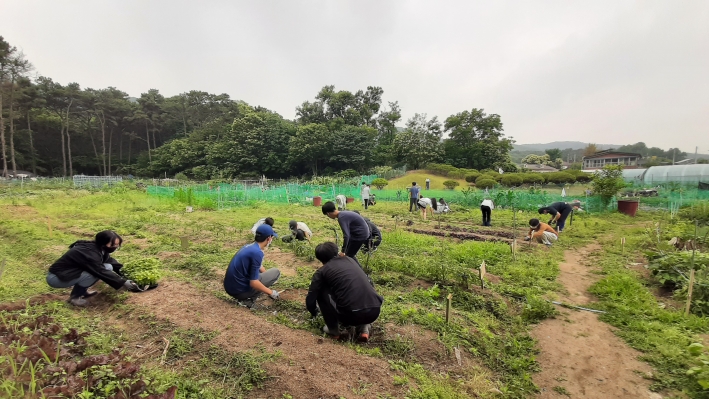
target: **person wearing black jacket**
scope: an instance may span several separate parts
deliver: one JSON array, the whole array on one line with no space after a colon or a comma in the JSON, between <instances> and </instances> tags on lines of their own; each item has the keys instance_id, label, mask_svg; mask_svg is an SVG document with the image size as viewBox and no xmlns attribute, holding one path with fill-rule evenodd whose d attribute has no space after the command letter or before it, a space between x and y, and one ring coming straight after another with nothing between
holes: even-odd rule
<instances>
[{"instance_id":1,"label":"person wearing black jacket","mask_svg":"<svg viewBox=\"0 0 709 399\"><path fill-rule=\"evenodd\" d=\"M87 291L100 279L115 289L125 288L131 291L138 292L142 290L138 285L120 275L121 264L110 255L122 246L122 239L117 233L108 230L97 233L94 241L80 240L70 245L70 249L49 268L46 280L49 285L54 288L64 288L73 287L68 302L76 306L87 306L85 298L95 295L96 291Z\"/></svg>"},{"instance_id":2,"label":"person wearing black jacket","mask_svg":"<svg viewBox=\"0 0 709 399\"><path fill-rule=\"evenodd\" d=\"M324 265L313 274L306 300L306 307L313 317L317 316L319 310L322 314L326 325L322 330L334 339L340 339L339 324L356 327L357 339L361 342L368 342L370 334L370 326L379 316L383 299L374 289L367 276L356 261L349 257L339 255L337 245L331 242L325 242L317 246L315 250L315 256Z\"/></svg>"},{"instance_id":3,"label":"person wearing black jacket","mask_svg":"<svg viewBox=\"0 0 709 399\"><path fill-rule=\"evenodd\" d=\"M556 202L546 207L539 208L538 211L539 214L551 214L552 216L548 224L550 225L556 222L557 230L558 232L562 232L565 226L565 222L568 217L574 210L579 209L581 204L577 201L575 201L570 204L563 202Z\"/></svg>"}]
</instances>

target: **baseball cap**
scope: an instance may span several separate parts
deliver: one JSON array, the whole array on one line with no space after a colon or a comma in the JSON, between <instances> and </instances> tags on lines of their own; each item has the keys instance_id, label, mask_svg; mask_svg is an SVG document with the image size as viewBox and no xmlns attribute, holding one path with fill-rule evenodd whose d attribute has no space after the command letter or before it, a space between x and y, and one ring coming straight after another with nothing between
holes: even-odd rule
<instances>
[{"instance_id":1,"label":"baseball cap","mask_svg":"<svg viewBox=\"0 0 709 399\"><path fill-rule=\"evenodd\" d=\"M267 238L271 236L278 237L278 234L274 231L272 227L266 224L261 224L256 230L255 239L257 242L261 242L265 240Z\"/></svg>"}]
</instances>

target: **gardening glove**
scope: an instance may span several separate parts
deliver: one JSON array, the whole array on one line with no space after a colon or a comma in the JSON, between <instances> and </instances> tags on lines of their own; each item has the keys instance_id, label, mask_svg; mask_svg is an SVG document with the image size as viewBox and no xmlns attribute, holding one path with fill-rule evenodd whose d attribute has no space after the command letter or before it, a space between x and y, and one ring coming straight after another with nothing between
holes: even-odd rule
<instances>
[{"instance_id":1,"label":"gardening glove","mask_svg":"<svg viewBox=\"0 0 709 399\"><path fill-rule=\"evenodd\" d=\"M271 291L273 292L269 295L272 299L276 300L280 299L280 297L278 291L274 290Z\"/></svg>"},{"instance_id":2,"label":"gardening glove","mask_svg":"<svg viewBox=\"0 0 709 399\"><path fill-rule=\"evenodd\" d=\"M527 236L528 237L524 237L524 241L530 241L531 239L531 237Z\"/></svg>"},{"instance_id":3,"label":"gardening glove","mask_svg":"<svg viewBox=\"0 0 709 399\"><path fill-rule=\"evenodd\" d=\"M134 282L131 280L126 280L126 281L123 286L124 287L129 291L134 292L140 292L144 291L143 289Z\"/></svg>"}]
</instances>

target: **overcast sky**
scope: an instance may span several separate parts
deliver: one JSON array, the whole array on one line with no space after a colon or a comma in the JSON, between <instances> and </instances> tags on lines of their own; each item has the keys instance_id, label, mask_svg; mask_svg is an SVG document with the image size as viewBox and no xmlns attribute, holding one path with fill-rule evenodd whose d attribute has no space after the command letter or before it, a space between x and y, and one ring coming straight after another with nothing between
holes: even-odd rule
<instances>
[{"instance_id":1,"label":"overcast sky","mask_svg":"<svg viewBox=\"0 0 709 399\"><path fill-rule=\"evenodd\" d=\"M677 146L686 151L709 153L709 1L568 1L318 1L69 1L1 0L1 36L23 50L38 72L64 84L71 82L94 88L114 86L136 97L153 87L167 96L194 89L226 94L254 105L262 105L292 120L297 105L312 99L324 84L351 91L379 85L384 91L384 101L399 101L405 120L419 112L445 120L446 116L476 107L501 115L506 134L521 143L543 143L562 139L605 144L645 143L665 148Z\"/></svg>"}]
</instances>

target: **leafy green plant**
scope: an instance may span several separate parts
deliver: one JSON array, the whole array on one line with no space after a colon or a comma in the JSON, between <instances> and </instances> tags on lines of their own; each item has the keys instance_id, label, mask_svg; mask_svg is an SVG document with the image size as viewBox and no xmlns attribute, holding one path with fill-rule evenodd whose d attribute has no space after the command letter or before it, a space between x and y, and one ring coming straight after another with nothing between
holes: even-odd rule
<instances>
[{"instance_id":1,"label":"leafy green plant","mask_svg":"<svg viewBox=\"0 0 709 399\"><path fill-rule=\"evenodd\" d=\"M694 359L694 365L688 370L686 374L696 381L703 391L709 391L709 354L703 345L698 343L692 343L688 348L688 352Z\"/></svg>"},{"instance_id":2,"label":"leafy green plant","mask_svg":"<svg viewBox=\"0 0 709 399\"><path fill-rule=\"evenodd\" d=\"M599 195L604 206L607 207L614 196L616 196L626 185L622 177L623 165L607 165L601 170L596 172L592 179L592 184L593 192Z\"/></svg>"},{"instance_id":3,"label":"leafy green plant","mask_svg":"<svg viewBox=\"0 0 709 399\"><path fill-rule=\"evenodd\" d=\"M491 179L485 178L484 179L478 178L475 183L476 187L481 189L485 189L494 188L497 183L496 181ZM483 177L487 177L485 176L480 176Z\"/></svg>"},{"instance_id":4,"label":"leafy green plant","mask_svg":"<svg viewBox=\"0 0 709 399\"><path fill-rule=\"evenodd\" d=\"M121 270L126 277L132 280L137 284L141 286L146 285L154 285L162 276L160 269L161 264L159 260L154 258L142 258L127 263Z\"/></svg>"}]
</instances>

